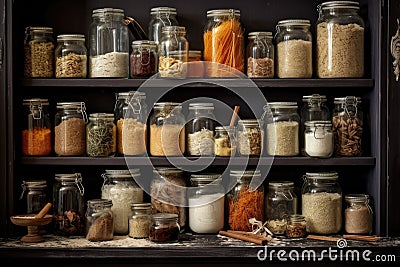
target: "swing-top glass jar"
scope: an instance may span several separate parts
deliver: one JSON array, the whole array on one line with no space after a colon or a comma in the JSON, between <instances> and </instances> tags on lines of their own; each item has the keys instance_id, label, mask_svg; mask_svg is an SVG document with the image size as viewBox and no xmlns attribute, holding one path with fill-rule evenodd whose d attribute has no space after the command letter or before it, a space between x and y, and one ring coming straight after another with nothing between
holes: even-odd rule
<instances>
[{"instance_id":1,"label":"swing-top glass jar","mask_svg":"<svg viewBox=\"0 0 400 267\"><path fill-rule=\"evenodd\" d=\"M344 217L345 225L345 231L350 234L369 234L372 232L373 216L373 212L371 207L369 204L369 195L361 194L350 194L345 196L346 206L344 213L345 219Z\"/></svg>"},{"instance_id":2,"label":"swing-top glass jar","mask_svg":"<svg viewBox=\"0 0 400 267\"><path fill-rule=\"evenodd\" d=\"M130 72L131 78L148 78L156 74L158 65L158 61L157 46L154 41L142 40L132 41L132 51L130 57Z\"/></svg>"},{"instance_id":3,"label":"swing-top glass jar","mask_svg":"<svg viewBox=\"0 0 400 267\"><path fill-rule=\"evenodd\" d=\"M250 119L248 120L240 120L238 123L237 133L237 137L238 151L240 155L247 156L260 156L262 153L264 145L264 132L262 128L260 120Z\"/></svg>"},{"instance_id":4,"label":"swing-top glass jar","mask_svg":"<svg viewBox=\"0 0 400 267\"><path fill-rule=\"evenodd\" d=\"M28 180L23 182L21 186L23 190L20 197L20 200L22 200L26 194L26 210L27 214L37 214L46 204L48 202L47 197L46 191L47 187L47 183L46 180Z\"/></svg>"},{"instance_id":5,"label":"swing-top glass jar","mask_svg":"<svg viewBox=\"0 0 400 267\"><path fill-rule=\"evenodd\" d=\"M179 25L176 15L177 17L177 12L175 8L169 7L153 7L155 8L151 8L150 15L151 13L151 19L149 25L149 31L148 29L149 34L149 38L157 44L159 44L161 40L162 36L162 31L163 27L170 26L177 26Z\"/></svg>"},{"instance_id":6,"label":"swing-top glass jar","mask_svg":"<svg viewBox=\"0 0 400 267\"><path fill-rule=\"evenodd\" d=\"M65 34L57 36L57 40L58 44L55 50L55 78L86 78L87 74L87 50L85 46L85 36L81 34Z\"/></svg>"},{"instance_id":7,"label":"swing-top glass jar","mask_svg":"<svg viewBox=\"0 0 400 267\"><path fill-rule=\"evenodd\" d=\"M249 43L247 47L247 76L250 78L274 78L274 47L272 41L272 32L250 32L248 35Z\"/></svg>"},{"instance_id":8,"label":"swing-top glass jar","mask_svg":"<svg viewBox=\"0 0 400 267\"><path fill-rule=\"evenodd\" d=\"M309 121L305 122L304 143L304 149L305 155L312 157L324 158L328 158L333 154L334 146L334 140L332 130L332 125L331 121Z\"/></svg>"},{"instance_id":9,"label":"swing-top glass jar","mask_svg":"<svg viewBox=\"0 0 400 267\"><path fill-rule=\"evenodd\" d=\"M114 235L114 222L113 213L111 209L113 205L112 201L107 199L95 199L87 201L86 220L86 239L90 241L105 241L112 240Z\"/></svg>"},{"instance_id":10,"label":"swing-top glass jar","mask_svg":"<svg viewBox=\"0 0 400 267\"><path fill-rule=\"evenodd\" d=\"M87 126L86 135L86 151L88 156L93 157L110 157L115 155L116 151L116 127L114 123L114 115L110 113L95 113L89 115L89 123Z\"/></svg>"}]
</instances>

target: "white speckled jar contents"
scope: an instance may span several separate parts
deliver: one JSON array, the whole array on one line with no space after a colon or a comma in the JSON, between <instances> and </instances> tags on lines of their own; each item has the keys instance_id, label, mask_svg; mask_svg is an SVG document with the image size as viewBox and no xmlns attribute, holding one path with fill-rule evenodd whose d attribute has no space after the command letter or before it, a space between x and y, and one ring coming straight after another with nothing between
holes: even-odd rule
<instances>
[{"instance_id":1,"label":"white speckled jar contents","mask_svg":"<svg viewBox=\"0 0 400 267\"><path fill-rule=\"evenodd\" d=\"M305 154L311 157L316 157L325 158L329 157L333 154L334 146L333 136L332 129L332 123L329 121L310 121L305 123L305 127L306 127L304 135L305 137L304 143L305 145Z\"/></svg>"}]
</instances>

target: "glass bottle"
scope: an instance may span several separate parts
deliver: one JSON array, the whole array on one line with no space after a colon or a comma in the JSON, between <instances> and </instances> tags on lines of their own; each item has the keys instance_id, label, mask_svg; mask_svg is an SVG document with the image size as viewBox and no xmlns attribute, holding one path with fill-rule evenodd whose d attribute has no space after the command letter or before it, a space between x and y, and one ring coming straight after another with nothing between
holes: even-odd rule
<instances>
[{"instance_id":1,"label":"glass bottle","mask_svg":"<svg viewBox=\"0 0 400 267\"><path fill-rule=\"evenodd\" d=\"M151 221L151 214L152 210L151 203L134 203L136 204L131 204L131 214L129 218L129 236L133 238L147 238L149 237L149 233Z\"/></svg>"},{"instance_id":2,"label":"glass bottle","mask_svg":"<svg viewBox=\"0 0 400 267\"><path fill-rule=\"evenodd\" d=\"M169 213L160 213L158 214L154 214L150 217L152 219L149 232L149 237L150 241L163 243L164 242L177 242L179 239L180 227L178 223L178 215Z\"/></svg>"},{"instance_id":3,"label":"glass bottle","mask_svg":"<svg viewBox=\"0 0 400 267\"><path fill-rule=\"evenodd\" d=\"M188 60L189 44L185 36L186 35L186 31L185 27L177 26L167 26L162 28L162 38L161 38L158 51L159 53L158 69L161 77L174 78L186 78L187 74L187 64Z\"/></svg>"},{"instance_id":4,"label":"glass bottle","mask_svg":"<svg viewBox=\"0 0 400 267\"><path fill-rule=\"evenodd\" d=\"M345 219L344 217L345 225L345 231L350 234L369 234L372 232L373 216L373 212L371 207L369 204L369 195L361 194L350 194L345 196L346 206L344 213Z\"/></svg>"},{"instance_id":5,"label":"glass bottle","mask_svg":"<svg viewBox=\"0 0 400 267\"><path fill-rule=\"evenodd\" d=\"M292 19L289 20L285 20L279 21L276 27L276 31L275 40L277 48L277 76L280 78L311 78L313 69L312 64L313 57L312 56L312 36L310 30L310 20Z\"/></svg>"},{"instance_id":6,"label":"glass bottle","mask_svg":"<svg viewBox=\"0 0 400 267\"><path fill-rule=\"evenodd\" d=\"M362 146L363 124L363 112L361 106L361 97L348 96L341 98L335 98L334 101L335 106L332 119L335 150L335 154L339 156L362 156Z\"/></svg>"},{"instance_id":7,"label":"glass bottle","mask_svg":"<svg viewBox=\"0 0 400 267\"><path fill-rule=\"evenodd\" d=\"M248 35L249 42L247 48L247 76L250 78L274 78L274 46L272 42L272 32L250 32Z\"/></svg>"},{"instance_id":8,"label":"glass bottle","mask_svg":"<svg viewBox=\"0 0 400 267\"><path fill-rule=\"evenodd\" d=\"M154 112L150 118L150 154L153 156L181 156L185 151L185 119L182 110L182 106L180 103L170 102L160 102L154 104Z\"/></svg>"},{"instance_id":9,"label":"glass bottle","mask_svg":"<svg viewBox=\"0 0 400 267\"><path fill-rule=\"evenodd\" d=\"M116 151L116 127L114 123L114 115L110 113L94 113L89 115L89 123L86 130L86 152L88 156L93 157L111 157L115 155Z\"/></svg>"},{"instance_id":10,"label":"glass bottle","mask_svg":"<svg viewBox=\"0 0 400 267\"><path fill-rule=\"evenodd\" d=\"M73 174L55 174L55 182L53 186L53 202L54 222L55 232L56 234L68 236L83 235L85 230L84 225L85 221L84 216L84 188L82 184L82 177L80 173Z\"/></svg>"},{"instance_id":11,"label":"glass bottle","mask_svg":"<svg viewBox=\"0 0 400 267\"><path fill-rule=\"evenodd\" d=\"M51 142L51 134L52 136L50 117L48 110L49 103L47 99L34 98L32 99L24 99L23 102L25 117L25 123L23 127L22 134L22 151L23 155L30 156L45 156L50 154L52 145Z\"/></svg>"},{"instance_id":12,"label":"glass bottle","mask_svg":"<svg viewBox=\"0 0 400 267\"><path fill-rule=\"evenodd\" d=\"M296 214L297 210L297 197L294 191L294 183L290 181L270 181L269 184L269 189L268 193L266 197L266 213L265 215L268 223L267 224L268 229L275 235L281 235L285 234L286 229L287 225L287 216L291 215Z\"/></svg>"},{"instance_id":13,"label":"glass bottle","mask_svg":"<svg viewBox=\"0 0 400 267\"><path fill-rule=\"evenodd\" d=\"M84 155L86 151L86 124L88 121L85 104L84 102L61 102L57 104L57 112L55 116L55 130L54 128L55 135L54 152L59 156L75 156Z\"/></svg>"},{"instance_id":14,"label":"glass bottle","mask_svg":"<svg viewBox=\"0 0 400 267\"><path fill-rule=\"evenodd\" d=\"M128 235L129 231L129 216L131 212L131 203L143 203L143 191L136 183L134 179L140 175L140 169L131 169L129 170L107 170L102 175L104 182L101 189L101 198L111 200L113 204L112 210L114 217L114 234Z\"/></svg>"},{"instance_id":15,"label":"glass bottle","mask_svg":"<svg viewBox=\"0 0 400 267\"><path fill-rule=\"evenodd\" d=\"M87 201L86 220L86 239L90 241L108 241L113 239L114 234L114 222L113 213L111 209L113 205L112 201L107 199L94 199Z\"/></svg>"},{"instance_id":16,"label":"glass bottle","mask_svg":"<svg viewBox=\"0 0 400 267\"><path fill-rule=\"evenodd\" d=\"M307 225L305 216L297 214L292 214L294 215L289 215L287 221L288 221L286 231L286 237L291 238L303 238L307 236Z\"/></svg>"},{"instance_id":17,"label":"glass bottle","mask_svg":"<svg viewBox=\"0 0 400 267\"><path fill-rule=\"evenodd\" d=\"M214 103L190 103L189 108L188 123L186 124L187 140L186 142L188 155L197 156L208 156L214 154L214 129L216 125L216 119L214 115Z\"/></svg>"},{"instance_id":18,"label":"glass bottle","mask_svg":"<svg viewBox=\"0 0 400 267\"><path fill-rule=\"evenodd\" d=\"M25 30L25 36L24 47L25 59L24 70L25 78L49 78L53 77L54 69L54 49L53 28L47 27L27 27Z\"/></svg>"},{"instance_id":19,"label":"glass bottle","mask_svg":"<svg viewBox=\"0 0 400 267\"><path fill-rule=\"evenodd\" d=\"M263 145L264 137L264 132L262 129L261 124L259 120L239 120L238 125L237 133L237 137L238 151L240 155L247 156L258 156L262 154L264 143Z\"/></svg>"},{"instance_id":20,"label":"glass bottle","mask_svg":"<svg viewBox=\"0 0 400 267\"><path fill-rule=\"evenodd\" d=\"M331 121L309 121L305 122L304 143L304 151L307 156L321 158L329 158L333 154L334 146L334 140L332 130L332 125Z\"/></svg>"},{"instance_id":21,"label":"glass bottle","mask_svg":"<svg viewBox=\"0 0 400 267\"><path fill-rule=\"evenodd\" d=\"M336 234L341 230L342 224L342 191L339 183L338 182L338 174L335 172L320 172L318 173L307 173L304 177L304 183L302 189L302 215L306 217L307 223L307 231L311 233L320 234Z\"/></svg>"},{"instance_id":22,"label":"glass bottle","mask_svg":"<svg viewBox=\"0 0 400 267\"><path fill-rule=\"evenodd\" d=\"M157 47L156 43L153 41L142 40L132 41L132 51L130 55L130 74L131 78L148 78L152 76L157 73L158 62Z\"/></svg>"},{"instance_id":23,"label":"glass bottle","mask_svg":"<svg viewBox=\"0 0 400 267\"><path fill-rule=\"evenodd\" d=\"M220 174L191 174L191 180L192 186L197 188L188 198L189 210L189 227L193 232L202 234L211 233L217 233L224 228L224 188L221 183L222 179Z\"/></svg>"},{"instance_id":24,"label":"glass bottle","mask_svg":"<svg viewBox=\"0 0 400 267\"><path fill-rule=\"evenodd\" d=\"M124 10L111 8L103 8L99 9L94 9L92 13L92 22L89 28L89 78L129 78L129 34L127 26L123 22L124 14Z\"/></svg>"},{"instance_id":25,"label":"glass bottle","mask_svg":"<svg viewBox=\"0 0 400 267\"><path fill-rule=\"evenodd\" d=\"M58 44L55 50L55 78L86 78L87 74L87 50L85 46L85 36L81 34L65 34L57 36L57 42Z\"/></svg>"},{"instance_id":26,"label":"glass bottle","mask_svg":"<svg viewBox=\"0 0 400 267\"><path fill-rule=\"evenodd\" d=\"M230 173L231 178L238 182L233 189L227 194L228 210L228 221L229 229L240 231L253 231L248 219L254 218L260 221L264 221L264 187L262 184L257 188L250 188L250 183L252 179L258 179L262 176L259 170L255 170L239 171L231 170Z\"/></svg>"},{"instance_id":27,"label":"glass bottle","mask_svg":"<svg viewBox=\"0 0 400 267\"><path fill-rule=\"evenodd\" d=\"M215 127L215 135L214 139L215 147L214 146L215 155L218 156L233 157L234 155L235 157L237 144L235 136L235 127L233 126L219 126Z\"/></svg>"},{"instance_id":28,"label":"glass bottle","mask_svg":"<svg viewBox=\"0 0 400 267\"><path fill-rule=\"evenodd\" d=\"M20 200L22 200L26 194L26 210L27 214L35 214L39 213L41 209L45 206L48 201L47 198L46 190L47 188L47 184L46 180L32 180L28 181L23 181L22 185L21 186L23 190L20 197Z\"/></svg>"},{"instance_id":29,"label":"glass bottle","mask_svg":"<svg viewBox=\"0 0 400 267\"><path fill-rule=\"evenodd\" d=\"M364 31L365 25L363 19L358 15L359 7L359 3L354 1L331 1L322 3L318 7L319 17L317 23L317 42L316 46L317 56L317 74L319 78L360 78L364 76Z\"/></svg>"},{"instance_id":30,"label":"glass bottle","mask_svg":"<svg viewBox=\"0 0 400 267\"><path fill-rule=\"evenodd\" d=\"M168 26L178 26L179 24L176 16L177 12L175 8L169 7L153 7L155 8L151 8L150 15L151 13L151 19L149 23L149 31L148 35L150 39L150 40L154 41L157 45L159 44L162 36L162 28Z\"/></svg>"}]
</instances>

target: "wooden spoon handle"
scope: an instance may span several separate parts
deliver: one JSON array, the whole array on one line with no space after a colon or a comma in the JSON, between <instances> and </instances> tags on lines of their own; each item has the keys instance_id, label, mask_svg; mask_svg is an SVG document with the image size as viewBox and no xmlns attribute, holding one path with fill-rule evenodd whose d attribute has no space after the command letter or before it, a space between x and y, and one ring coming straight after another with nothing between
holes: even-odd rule
<instances>
[{"instance_id":1,"label":"wooden spoon handle","mask_svg":"<svg viewBox=\"0 0 400 267\"><path fill-rule=\"evenodd\" d=\"M51 203L47 203L42 209L39 213L34 216L36 218L43 218L45 216L52 206L52 204Z\"/></svg>"}]
</instances>

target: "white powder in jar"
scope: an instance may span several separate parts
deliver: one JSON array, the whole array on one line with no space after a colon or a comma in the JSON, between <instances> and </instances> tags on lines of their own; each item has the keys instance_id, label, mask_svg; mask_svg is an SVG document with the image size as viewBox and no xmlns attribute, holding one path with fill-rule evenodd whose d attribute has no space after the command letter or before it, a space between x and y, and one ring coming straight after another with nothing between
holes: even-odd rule
<instances>
[{"instance_id":1,"label":"white powder in jar","mask_svg":"<svg viewBox=\"0 0 400 267\"><path fill-rule=\"evenodd\" d=\"M194 133L188 134L188 138L187 142L188 148L188 154L198 156L203 155L213 155L214 153L214 135L213 131L204 128Z\"/></svg>"},{"instance_id":2,"label":"white powder in jar","mask_svg":"<svg viewBox=\"0 0 400 267\"><path fill-rule=\"evenodd\" d=\"M111 52L103 55L93 56L90 57L90 78L103 77L110 77L123 78L127 78L129 74L129 53L117 52Z\"/></svg>"},{"instance_id":3,"label":"white powder in jar","mask_svg":"<svg viewBox=\"0 0 400 267\"><path fill-rule=\"evenodd\" d=\"M333 136L332 132L328 132L320 134L316 134L313 130L312 132L307 132L305 135L305 151L308 156L315 157L329 157L332 155L333 151Z\"/></svg>"},{"instance_id":4,"label":"white powder in jar","mask_svg":"<svg viewBox=\"0 0 400 267\"><path fill-rule=\"evenodd\" d=\"M210 195L204 195L197 197L193 198L189 198L189 226L191 230L197 233L218 233L218 231L223 229L224 225L224 194L212 194ZM208 204L200 205L204 203Z\"/></svg>"}]
</instances>

